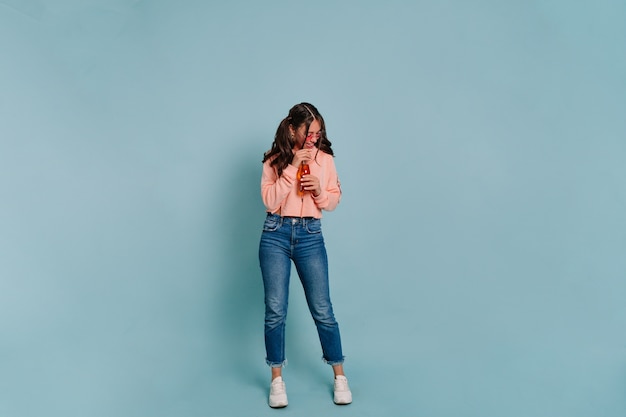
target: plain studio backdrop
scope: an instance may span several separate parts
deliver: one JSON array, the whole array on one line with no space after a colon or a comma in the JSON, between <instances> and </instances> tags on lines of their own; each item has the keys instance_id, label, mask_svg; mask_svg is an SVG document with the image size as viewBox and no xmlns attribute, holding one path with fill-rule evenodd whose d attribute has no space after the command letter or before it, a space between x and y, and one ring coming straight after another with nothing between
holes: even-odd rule
<instances>
[{"instance_id":1,"label":"plain studio backdrop","mask_svg":"<svg viewBox=\"0 0 626 417\"><path fill-rule=\"evenodd\" d=\"M10 417L261 416L624 417L626 409L626 9L624 1L334 1L0 0L0 415ZM292 276L285 376L291 405L280 412L267 407L269 372L264 362L262 285L256 252L265 213L259 190L262 154L270 147L277 125L293 104L303 101L314 103L325 117L343 189L342 204L322 219L330 261L332 296L341 330L354 403L341 408L332 404L332 372L321 360L319 342L296 275Z\"/></svg>"}]
</instances>

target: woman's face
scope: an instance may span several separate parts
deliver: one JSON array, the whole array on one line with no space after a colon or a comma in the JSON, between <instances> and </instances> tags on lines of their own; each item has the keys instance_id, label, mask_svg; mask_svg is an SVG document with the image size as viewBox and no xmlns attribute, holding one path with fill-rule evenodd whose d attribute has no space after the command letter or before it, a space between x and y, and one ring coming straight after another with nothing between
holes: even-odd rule
<instances>
[{"instance_id":1,"label":"woman's face","mask_svg":"<svg viewBox=\"0 0 626 417\"><path fill-rule=\"evenodd\" d=\"M310 149L314 148L321 135L321 124L316 118L310 125L307 132L305 124L300 125L294 132L294 149L298 150L303 148Z\"/></svg>"}]
</instances>

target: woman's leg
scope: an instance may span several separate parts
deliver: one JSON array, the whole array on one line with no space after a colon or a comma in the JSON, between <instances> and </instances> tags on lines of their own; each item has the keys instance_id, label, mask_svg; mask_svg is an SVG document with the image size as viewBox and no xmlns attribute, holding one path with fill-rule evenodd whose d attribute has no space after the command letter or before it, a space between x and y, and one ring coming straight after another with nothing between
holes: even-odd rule
<instances>
[{"instance_id":1,"label":"woman's leg","mask_svg":"<svg viewBox=\"0 0 626 417\"><path fill-rule=\"evenodd\" d=\"M340 375L344 372L342 366L344 360L338 323L335 319L330 298L327 255L322 234L320 220L309 220L304 228L299 229L298 243L294 251L294 262L303 286L308 306L317 328L322 348L324 360L332 366L336 374Z\"/></svg>"},{"instance_id":2,"label":"woman's leg","mask_svg":"<svg viewBox=\"0 0 626 417\"><path fill-rule=\"evenodd\" d=\"M318 330L319 337L321 342L324 360L331 365L335 376L333 387L333 400L335 404L344 405L352 403L352 396L347 379L344 374L343 365L344 358L342 353L341 340L339 328L334 316L329 294L328 267L327 256L319 225L314 222L305 229L307 234L298 240L300 246L294 259L305 293L308 305Z\"/></svg>"},{"instance_id":3,"label":"woman's leg","mask_svg":"<svg viewBox=\"0 0 626 417\"><path fill-rule=\"evenodd\" d=\"M288 305L288 295L291 266L291 261L288 251L289 244L285 245L285 237L279 230L264 231L261 238L259 253L259 257L264 286L265 299L265 324L264 328L266 352L266 362L272 369L272 375L280 375L280 371L285 362L285 328Z\"/></svg>"},{"instance_id":4,"label":"woman's leg","mask_svg":"<svg viewBox=\"0 0 626 417\"><path fill-rule=\"evenodd\" d=\"M332 366L334 374L335 377L340 376L345 376L345 374L343 368L343 364L340 364Z\"/></svg>"}]
</instances>

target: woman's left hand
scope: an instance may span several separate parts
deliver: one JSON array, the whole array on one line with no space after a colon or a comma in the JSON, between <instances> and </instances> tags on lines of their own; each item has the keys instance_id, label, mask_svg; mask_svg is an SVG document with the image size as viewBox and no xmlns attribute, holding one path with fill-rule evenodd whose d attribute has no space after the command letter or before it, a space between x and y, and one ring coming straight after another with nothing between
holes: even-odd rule
<instances>
[{"instance_id":1,"label":"woman's left hand","mask_svg":"<svg viewBox=\"0 0 626 417\"><path fill-rule=\"evenodd\" d=\"M301 178L301 183L305 191L310 191L315 198L321 194L321 189L320 185L319 178L313 175L309 174L305 175Z\"/></svg>"}]
</instances>

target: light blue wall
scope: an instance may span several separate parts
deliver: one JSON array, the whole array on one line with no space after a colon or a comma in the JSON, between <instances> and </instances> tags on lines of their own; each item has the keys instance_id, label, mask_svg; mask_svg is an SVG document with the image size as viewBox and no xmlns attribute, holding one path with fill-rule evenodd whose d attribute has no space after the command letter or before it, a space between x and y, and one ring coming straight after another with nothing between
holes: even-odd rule
<instances>
[{"instance_id":1,"label":"light blue wall","mask_svg":"<svg viewBox=\"0 0 626 417\"><path fill-rule=\"evenodd\" d=\"M264 209L259 195L260 161L279 122L295 102L314 102L326 119L344 192L342 205L324 218L335 308L342 330L355 403L342 409L331 405L329 371L321 361L317 337L295 278L292 290L288 331L288 415L523 417L625 416L626 410L626 59L626 4L622 1L333 1L303 2L279 1L1 0L0 9L0 416L220 416L275 415L265 404L269 374L264 364L262 291L256 253Z\"/></svg>"}]
</instances>

